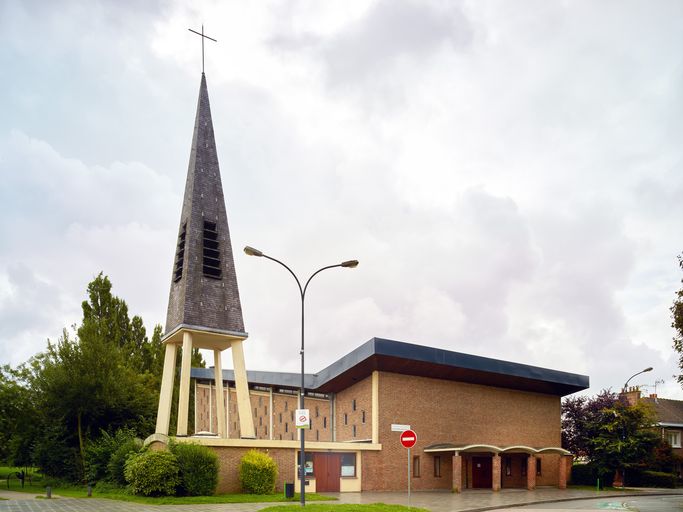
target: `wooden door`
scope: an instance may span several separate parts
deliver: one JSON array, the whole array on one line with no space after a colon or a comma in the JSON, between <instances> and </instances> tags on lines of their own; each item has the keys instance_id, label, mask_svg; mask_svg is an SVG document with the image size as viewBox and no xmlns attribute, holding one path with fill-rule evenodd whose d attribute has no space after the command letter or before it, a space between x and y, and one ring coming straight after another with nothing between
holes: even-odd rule
<instances>
[{"instance_id":1,"label":"wooden door","mask_svg":"<svg viewBox=\"0 0 683 512\"><path fill-rule=\"evenodd\" d=\"M492 488L492 457L472 457L472 488Z\"/></svg>"},{"instance_id":2,"label":"wooden door","mask_svg":"<svg viewBox=\"0 0 683 512\"><path fill-rule=\"evenodd\" d=\"M341 455L336 453L314 453L314 471L316 483L316 492L340 492L341 465Z\"/></svg>"}]
</instances>

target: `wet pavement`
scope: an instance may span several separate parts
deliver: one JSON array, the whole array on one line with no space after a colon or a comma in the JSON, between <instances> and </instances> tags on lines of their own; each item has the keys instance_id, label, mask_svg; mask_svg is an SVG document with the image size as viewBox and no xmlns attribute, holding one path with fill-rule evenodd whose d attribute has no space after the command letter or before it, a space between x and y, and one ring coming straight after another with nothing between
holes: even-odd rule
<instances>
[{"instance_id":1,"label":"wet pavement","mask_svg":"<svg viewBox=\"0 0 683 512\"><path fill-rule=\"evenodd\" d=\"M468 490L458 494L447 492L413 492L410 501L411 506L424 508L434 512L460 512L512 507L535 504L552 503L563 500L586 499L602 499L611 500L624 496L683 495L683 491L669 490L646 490L630 492L600 492L574 489L560 490L556 488L540 488L533 491L518 489L495 492L487 490ZM0 497L9 499L0 503L0 512L80 512L91 511L114 512L197 512L255 512L263 508L284 503L203 504L189 505L152 505L93 498L74 498L36 499L34 495L0 490ZM325 504L346 503L380 503L409 505L407 492L364 492L362 493L342 493L329 495L339 498L334 502L324 502Z\"/></svg>"}]
</instances>

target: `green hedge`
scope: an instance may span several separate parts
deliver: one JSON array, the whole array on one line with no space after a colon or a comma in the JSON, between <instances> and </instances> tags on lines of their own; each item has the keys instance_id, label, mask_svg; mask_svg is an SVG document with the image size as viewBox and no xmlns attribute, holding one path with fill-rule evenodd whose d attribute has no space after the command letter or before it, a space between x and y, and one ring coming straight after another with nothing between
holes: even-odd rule
<instances>
[{"instance_id":1,"label":"green hedge","mask_svg":"<svg viewBox=\"0 0 683 512\"><path fill-rule=\"evenodd\" d=\"M132 455L126 460L124 474L132 492L146 496L153 496L174 495L180 482L178 461L175 455L168 451L145 451Z\"/></svg>"},{"instance_id":2,"label":"green hedge","mask_svg":"<svg viewBox=\"0 0 683 512\"><path fill-rule=\"evenodd\" d=\"M240 480L243 492L253 494L268 494L274 492L278 473L277 465L271 457L265 453L254 450L250 450L241 458L239 469Z\"/></svg>"},{"instance_id":3,"label":"green hedge","mask_svg":"<svg viewBox=\"0 0 683 512\"><path fill-rule=\"evenodd\" d=\"M122 442L112 453L107 464L106 473L106 477L108 481L118 485L123 486L127 484L124 471L127 458L133 454L136 454L142 447L142 442L139 440L131 438Z\"/></svg>"},{"instance_id":4,"label":"green hedge","mask_svg":"<svg viewBox=\"0 0 683 512\"><path fill-rule=\"evenodd\" d=\"M599 476L597 467L592 464L574 464L572 468L570 480L573 485L586 485L595 486L599 477L600 477L600 488L612 486L614 474L612 473L605 474Z\"/></svg>"},{"instance_id":5,"label":"green hedge","mask_svg":"<svg viewBox=\"0 0 683 512\"><path fill-rule=\"evenodd\" d=\"M180 483L177 494L189 496L198 496L213 495L217 486L218 478L218 460L215 452L208 447L194 444L179 444L173 443L170 448L173 454L177 457L179 468Z\"/></svg>"},{"instance_id":6,"label":"green hedge","mask_svg":"<svg viewBox=\"0 0 683 512\"><path fill-rule=\"evenodd\" d=\"M631 486L640 487L676 488L676 475L671 473L643 470L626 470L626 485Z\"/></svg>"}]
</instances>

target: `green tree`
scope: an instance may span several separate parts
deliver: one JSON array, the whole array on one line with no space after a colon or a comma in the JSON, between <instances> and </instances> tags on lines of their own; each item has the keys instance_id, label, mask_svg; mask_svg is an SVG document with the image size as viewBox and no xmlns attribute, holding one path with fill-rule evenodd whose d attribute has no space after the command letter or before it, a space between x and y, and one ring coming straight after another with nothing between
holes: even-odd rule
<instances>
[{"instance_id":1,"label":"green tree","mask_svg":"<svg viewBox=\"0 0 683 512\"><path fill-rule=\"evenodd\" d=\"M673 304L670 309L672 320L672 326L675 331L675 335L673 339L673 346L675 350L679 355L679 368L683 370L683 288L682 288L676 292L676 296ZM683 254L678 256L679 267L683 270ZM679 374L677 377L678 382L683 385L683 374Z\"/></svg>"},{"instance_id":2,"label":"green tree","mask_svg":"<svg viewBox=\"0 0 683 512\"><path fill-rule=\"evenodd\" d=\"M655 448L659 445L660 437L654 428L656 421L655 412L649 404L641 401L632 407L621 401L617 401L613 406L602 411L597 426L595 437L590 441L591 457L591 462L597 466L599 474L605 474L620 470L625 473L628 469L639 468L646 468L654 464L655 454Z\"/></svg>"},{"instance_id":3,"label":"green tree","mask_svg":"<svg viewBox=\"0 0 683 512\"><path fill-rule=\"evenodd\" d=\"M592 458L592 446L591 442L597 435L605 410L613 407L618 400L617 395L609 390L604 390L595 397L580 396L568 397L563 400L561 421L562 429L562 447L568 450L578 457Z\"/></svg>"},{"instance_id":4,"label":"green tree","mask_svg":"<svg viewBox=\"0 0 683 512\"><path fill-rule=\"evenodd\" d=\"M31 452L36 431L36 421L37 411L30 392L22 382L20 376L8 366L0 367L0 461L4 461L16 466L31 466Z\"/></svg>"}]
</instances>

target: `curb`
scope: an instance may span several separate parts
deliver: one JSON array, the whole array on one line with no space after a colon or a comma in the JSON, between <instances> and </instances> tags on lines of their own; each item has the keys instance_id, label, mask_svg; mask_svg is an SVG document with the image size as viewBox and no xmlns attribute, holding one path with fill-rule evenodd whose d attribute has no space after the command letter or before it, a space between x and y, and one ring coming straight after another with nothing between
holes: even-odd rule
<instances>
[{"instance_id":1,"label":"curb","mask_svg":"<svg viewBox=\"0 0 683 512\"><path fill-rule=\"evenodd\" d=\"M459 512L481 512L534 505L549 503L556 503L572 501L600 499L604 496L584 496L586 497L562 498L541 500L505 505L485 507L459 510ZM616 494L610 494L603 498L637 497L650 496L683 496L683 491L677 492L644 492L636 493L634 492L626 494L622 493Z\"/></svg>"}]
</instances>

